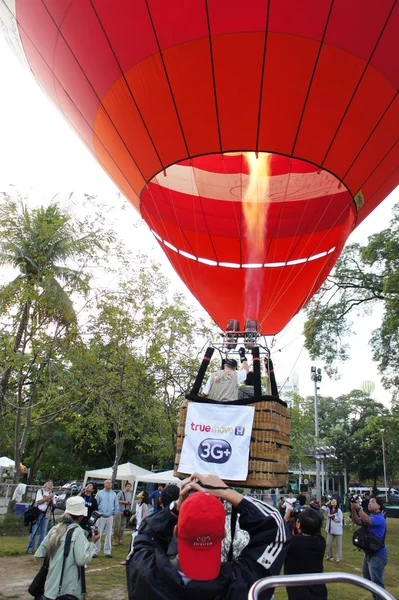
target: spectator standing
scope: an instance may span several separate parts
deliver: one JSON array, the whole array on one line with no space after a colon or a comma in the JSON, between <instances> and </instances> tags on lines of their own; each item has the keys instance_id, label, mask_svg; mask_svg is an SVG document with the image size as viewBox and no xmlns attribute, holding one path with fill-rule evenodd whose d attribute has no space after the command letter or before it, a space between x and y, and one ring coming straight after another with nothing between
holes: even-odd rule
<instances>
[{"instance_id":1,"label":"spectator standing","mask_svg":"<svg viewBox=\"0 0 399 600\"><path fill-rule=\"evenodd\" d=\"M310 573L323 573L323 562L326 545L325 540L321 533L321 528L322 520L319 513L315 510L311 508L307 508L299 513L296 524L297 534L291 541L284 564L284 573L288 575ZM293 587L287 587L288 600L309 600L313 599L322 600L327 600L327 590L324 584Z\"/></svg>"},{"instance_id":2,"label":"spectator standing","mask_svg":"<svg viewBox=\"0 0 399 600\"><path fill-rule=\"evenodd\" d=\"M288 497L286 497L284 502L282 505L282 507L285 511L285 513L292 510L293 507L296 500L296 499L293 492L291 490L288 494Z\"/></svg>"},{"instance_id":3,"label":"spectator standing","mask_svg":"<svg viewBox=\"0 0 399 600\"><path fill-rule=\"evenodd\" d=\"M160 498L162 491L165 487L161 484L158 484L155 489L149 497L149 503L152 507L151 514L156 512L161 509L160 504Z\"/></svg>"},{"instance_id":4,"label":"spectator standing","mask_svg":"<svg viewBox=\"0 0 399 600\"><path fill-rule=\"evenodd\" d=\"M180 490L177 485L173 484L169 484L162 490L160 498L160 504L163 509L168 507L172 501L177 501L180 494Z\"/></svg>"},{"instance_id":5,"label":"spectator standing","mask_svg":"<svg viewBox=\"0 0 399 600\"><path fill-rule=\"evenodd\" d=\"M114 540L113 545L124 545L123 540L123 535L125 530L127 517L130 516L124 514L125 510L129 510L131 506L133 497L132 486L129 482L125 482L124 491L120 491L117 495L119 506L119 512L115 515L114 519L113 528L113 532Z\"/></svg>"},{"instance_id":6,"label":"spectator standing","mask_svg":"<svg viewBox=\"0 0 399 600\"><path fill-rule=\"evenodd\" d=\"M93 511L98 510L98 504L96 499L94 495L94 484L90 482L86 484L85 488L82 488L78 495L83 497L84 503L87 510L87 515L83 517L81 525L84 529L87 525L88 520L91 515Z\"/></svg>"},{"instance_id":7,"label":"spectator standing","mask_svg":"<svg viewBox=\"0 0 399 600\"><path fill-rule=\"evenodd\" d=\"M376 498L372 497L369 502L369 516L361 509L357 503L351 503L352 518L355 524L367 526L368 530L376 536L385 540L386 530L386 522L383 514L384 510L383 498ZM384 582L384 570L388 560L388 553L385 544L380 550L373 554L364 553L363 563L362 567L363 573L363 577L379 585L385 589ZM373 594L374 600L378 600L380 596Z\"/></svg>"},{"instance_id":8,"label":"spectator standing","mask_svg":"<svg viewBox=\"0 0 399 600\"><path fill-rule=\"evenodd\" d=\"M40 512L37 521L32 526L30 537L29 539L27 553L31 554L34 552L36 536L39 531L39 537L38 546L40 546L46 535L48 526L49 514L51 510L54 499L54 494L52 493L53 483L50 479L44 483L43 488L38 490L36 494L35 503Z\"/></svg>"},{"instance_id":9,"label":"spectator standing","mask_svg":"<svg viewBox=\"0 0 399 600\"><path fill-rule=\"evenodd\" d=\"M369 511L368 509L370 500L370 496L369 492L365 492L364 495L363 499L361 503L362 509L367 515Z\"/></svg>"},{"instance_id":10,"label":"spectator standing","mask_svg":"<svg viewBox=\"0 0 399 600\"><path fill-rule=\"evenodd\" d=\"M92 558L96 558L101 550L101 535L105 532L104 554L105 558L112 558L111 549L113 522L114 515L118 514L119 510L119 503L116 494L112 490L112 481L108 479L104 483L104 489L97 493L96 499L98 504L98 510L103 515L99 518L98 523L99 537L95 545L95 553Z\"/></svg>"},{"instance_id":11,"label":"spectator standing","mask_svg":"<svg viewBox=\"0 0 399 600\"><path fill-rule=\"evenodd\" d=\"M339 506L338 500L336 498L332 498L326 505L322 506L322 510L326 513L327 516L325 529L328 535L328 553L327 560L334 561L333 552L333 544L335 539L336 545L336 562L341 562L342 558L342 546L343 524L343 514Z\"/></svg>"},{"instance_id":12,"label":"spectator standing","mask_svg":"<svg viewBox=\"0 0 399 600\"><path fill-rule=\"evenodd\" d=\"M137 496L137 501L138 499L136 510L135 517L136 527L134 536L137 532L142 522L149 514L149 504L150 500L149 495L147 491L141 491Z\"/></svg>"},{"instance_id":13,"label":"spectator standing","mask_svg":"<svg viewBox=\"0 0 399 600\"><path fill-rule=\"evenodd\" d=\"M46 557L50 560L48 573L45 585L45 593L41 600L48 600L67 595L71 598L81 599L82 595L81 575L78 569L86 565L91 560L94 550L94 543L99 536L94 534L90 543L87 539L84 530L79 526L87 512L83 498L76 496L67 499L65 511L62 522L51 529L36 552L35 557L42 560ZM70 552L65 560L61 591L59 591L61 572L64 559L64 549L67 532L73 529Z\"/></svg>"},{"instance_id":14,"label":"spectator standing","mask_svg":"<svg viewBox=\"0 0 399 600\"><path fill-rule=\"evenodd\" d=\"M282 518L277 510L257 499L246 497L231 489L216 475L195 473L183 481L178 501L171 503L167 509L160 511L143 522L135 539L133 551L127 562L128 594L129 600L144 598L153 600L188 599L202 600L214 598L221 600L241 600L246 597L252 584L261 578L270 575L278 575L282 566L287 548L287 532ZM221 500L230 502L240 515L240 527L249 533L250 541L233 563L221 563L222 542L225 532L225 510ZM166 553L174 531L177 535L178 545L178 554L174 560L169 560ZM272 595L272 590L267 590L262 597L268 600Z\"/></svg>"}]
</instances>

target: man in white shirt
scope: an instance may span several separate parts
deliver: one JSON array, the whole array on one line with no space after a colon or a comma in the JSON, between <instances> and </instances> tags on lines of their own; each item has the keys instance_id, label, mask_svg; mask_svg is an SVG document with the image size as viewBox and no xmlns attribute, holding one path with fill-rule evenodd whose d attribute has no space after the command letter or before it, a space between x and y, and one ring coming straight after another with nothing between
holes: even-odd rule
<instances>
[{"instance_id":1,"label":"man in white shirt","mask_svg":"<svg viewBox=\"0 0 399 600\"><path fill-rule=\"evenodd\" d=\"M285 513L286 513L292 509L296 500L292 491L291 490L288 494L288 496L285 500L283 504L283 508L285 508Z\"/></svg>"},{"instance_id":2,"label":"man in white shirt","mask_svg":"<svg viewBox=\"0 0 399 600\"><path fill-rule=\"evenodd\" d=\"M42 489L39 489L36 494L35 503L40 512L37 521L33 523L29 540L27 553L31 555L34 551L36 535L39 531L39 540L38 545L39 547L46 535L48 526L48 519L52 504L54 500L54 494L52 493L53 483L50 479L44 485Z\"/></svg>"}]
</instances>

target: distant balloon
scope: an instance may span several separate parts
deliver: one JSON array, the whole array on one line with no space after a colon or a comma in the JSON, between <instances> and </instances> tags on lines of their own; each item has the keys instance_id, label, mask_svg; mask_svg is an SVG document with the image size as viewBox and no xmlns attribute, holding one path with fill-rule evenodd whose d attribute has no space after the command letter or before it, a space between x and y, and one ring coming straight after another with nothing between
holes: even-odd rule
<instances>
[{"instance_id":1,"label":"distant balloon","mask_svg":"<svg viewBox=\"0 0 399 600\"><path fill-rule=\"evenodd\" d=\"M180 277L216 322L224 329L228 319L257 319L263 334L277 334L317 292L337 260L350 233L399 183L399 1L383 0L145 0L0 0L0 28L7 40L125 196L140 213Z\"/></svg>"},{"instance_id":2,"label":"distant balloon","mask_svg":"<svg viewBox=\"0 0 399 600\"><path fill-rule=\"evenodd\" d=\"M371 395L375 389L375 384L374 382L369 380L365 380L360 384L360 388L362 392L368 395Z\"/></svg>"}]
</instances>

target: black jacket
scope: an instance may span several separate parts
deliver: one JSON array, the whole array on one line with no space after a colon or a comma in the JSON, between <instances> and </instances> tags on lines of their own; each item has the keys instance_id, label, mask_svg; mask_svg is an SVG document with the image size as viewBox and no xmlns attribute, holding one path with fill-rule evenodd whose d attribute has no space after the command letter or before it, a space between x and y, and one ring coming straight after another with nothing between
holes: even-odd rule
<instances>
[{"instance_id":1,"label":"black jacket","mask_svg":"<svg viewBox=\"0 0 399 600\"><path fill-rule=\"evenodd\" d=\"M134 550L127 562L127 579L129 600L241 600L247 597L249 589L254 582L269 575L278 575L283 564L288 544L285 523L277 510L254 498L244 498L236 508L240 516L240 527L249 533L250 541L241 553L238 559L232 563L221 563L220 575L215 579L208 581L197 581L191 580L185 584L178 570L170 561L166 554L176 523L176 519L167 508L153 515L143 521L138 534L134 541ZM262 594L262 600L270 599L272 591Z\"/></svg>"},{"instance_id":2,"label":"black jacket","mask_svg":"<svg viewBox=\"0 0 399 600\"><path fill-rule=\"evenodd\" d=\"M326 544L324 537L321 534L313 536L300 535L294 536L285 559L284 568L284 574L323 573L323 561L325 552ZM313 599L322 600L327 600L327 589L323 583L318 585L300 586L287 588L287 591L289 600L309 600Z\"/></svg>"}]
</instances>

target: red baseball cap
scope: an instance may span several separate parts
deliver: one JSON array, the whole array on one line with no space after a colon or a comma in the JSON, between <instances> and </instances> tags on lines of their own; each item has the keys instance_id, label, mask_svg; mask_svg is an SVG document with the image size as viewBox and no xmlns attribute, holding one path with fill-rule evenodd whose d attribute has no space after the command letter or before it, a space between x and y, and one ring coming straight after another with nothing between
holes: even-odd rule
<instances>
[{"instance_id":1,"label":"red baseball cap","mask_svg":"<svg viewBox=\"0 0 399 600\"><path fill-rule=\"evenodd\" d=\"M221 564L221 549L225 531L225 512L222 502L212 495L202 492L195 492L184 501L179 513L178 526L178 553L181 570L187 577L194 580L205 581L214 579L219 575Z\"/></svg>"}]
</instances>

